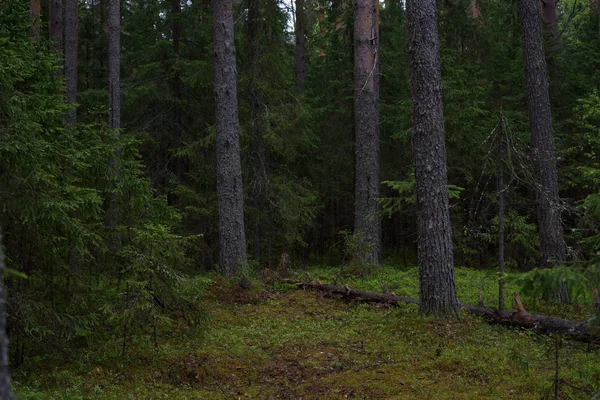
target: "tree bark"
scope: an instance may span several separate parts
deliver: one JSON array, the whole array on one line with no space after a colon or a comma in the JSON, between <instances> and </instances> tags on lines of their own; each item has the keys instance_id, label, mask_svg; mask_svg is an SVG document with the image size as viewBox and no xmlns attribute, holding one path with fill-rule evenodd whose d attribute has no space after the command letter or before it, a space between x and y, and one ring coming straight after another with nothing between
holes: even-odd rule
<instances>
[{"instance_id":1,"label":"tree bark","mask_svg":"<svg viewBox=\"0 0 600 400\"><path fill-rule=\"evenodd\" d=\"M63 41L63 0L49 0L49 37L54 43L54 48L61 56L60 66L62 67ZM62 75L62 69L61 72Z\"/></svg>"},{"instance_id":2,"label":"tree bark","mask_svg":"<svg viewBox=\"0 0 600 400\"><path fill-rule=\"evenodd\" d=\"M296 10L295 37L296 41L295 52L296 79L299 92L302 93L305 91L306 67L305 50L305 35L304 0L296 0Z\"/></svg>"},{"instance_id":3,"label":"tree bark","mask_svg":"<svg viewBox=\"0 0 600 400\"><path fill-rule=\"evenodd\" d=\"M215 77L214 86L216 109L216 140L218 219L220 247L220 267L225 275L230 275L247 266L246 244L244 228L242 180L240 157L236 71L236 60L234 40L233 7L232 0L212 0L213 16L213 28L215 55Z\"/></svg>"},{"instance_id":4,"label":"tree bark","mask_svg":"<svg viewBox=\"0 0 600 400\"><path fill-rule=\"evenodd\" d=\"M34 18L33 34L34 40L36 44L40 44L40 21L39 21L41 10L41 5L40 0L30 0L30 10L33 20Z\"/></svg>"},{"instance_id":5,"label":"tree bark","mask_svg":"<svg viewBox=\"0 0 600 400\"><path fill-rule=\"evenodd\" d=\"M121 128L121 109L120 102L121 98L120 79L120 30L121 26L120 15L120 0L109 0L108 7L109 52L109 127L116 130ZM121 247L122 242L120 233L117 228L122 218L119 197L116 193L111 193L109 200L109 209L107 215L107 226L109 230L108 246L110 255L114 258ZM111 163L112 173L116 176L120 175L121 161L120 149L118 147L114 149L114 157Z\"/></svg>"},{"instance_id":6,"label":"tree bark","mask_svg":"<svg viewBox=\"0 0 600 400\"><path fill-rule=\"evenodd\" d=\"M65 0L65 85L66 101L70 103L76 103L77 91L77 68L78 34L78 0ZM74 107L67 115L67 122L73 125L76 121L76 110Z\"/></svg>"},{"instance_id":7,"label":"tree bark","mask_svg":"<svg viewBox=\"0 0 600 400\"><path fill-rule=\"evenodd\" d=\"M120 85L120 0L109 0L109 87L109 126L113 129L121 129L121 111L120 100L121 96Z\"/></svg>"},{"instance_id":8,"label":"tree bark","mask_svg":"<svg viewBox=\"0 0 600 400\"><path fill-rule=\"evenodd\" d=\"M573 340L589 343L600 343L600 331L588 322L573 321L548 316L531 314L526 311L517 293L513 295L516 305L516 309L512 311L500 311L480 305L476 306L458 303L458 308L462 308L473 314L482 316L494 324L530 329L543 334L557 334ZM307 288L328 293L332 295L340 295L360 302L385 304L396 306L407 303L412 304L418 304L419 300L405 296L399 296L393 293L379 293L350 288L348 285L340 286L309 281L297 281L289 279L284 279L280 281L293 284L300 288Z\"/></svg>"},{"instance_id":9,"label":"tree bark","mask_svg":"<svg viewBox=\"0 0 600 400\"><path fill-rule=\"evenodd\" d=\"M182 94L182 82L178 68L176 65L173 80L173 94L175 102L173 110L174 124L174 138L175 146L179 148L183 146L183 140L182 136L183 128L183 118L181 102ZM172 47L175 57L175 62L178 62L180 58L180 46L182 26L180 21L181 13L181 0L171 0L171 7L172 42ZM174 173L178 180L182 180L184 172L184 167L182 159L178 157L174 162Z\"/></svg>"},{"instance_id":10,"label":"tree bark","mask_svg":"<svg viewBox=\"0 0 600 400\"><path fill-rule=\"evenodd\" d=\"M4 255L2 246L0 244L0 399L7 400L12 400L14 396L11 386L9 369L8 340L6 332L6 298L7 292L3 277L5 265L4 262ZM0 243L2 238L0 232Z\"/></svg>"},{"instance_id":11,"label":"tree bark","mask_svg":"<svg viewBox=\"0 0 600 400\"><path fill-rule=\"evenodd\" d=\"M499 285L499 300L498 309L502 312L504 309L504 277L505 267L504 263L505 259L505 254L504 250L505 238L504 239L505 200L504 169L504 139L505 135L504 118L502 111L500 113L500 121L499 125L500 131L500 137L498 145L498 205L499 203L498 212L498 233L499 271L500 275L498 283Z\"/></svg>"},{"instance_id":12,"label":"tree bark","mask_svg":"<svg viewBox=\"0 0 600 400\"><path fill-rule=\"evenodd\" d=\"M540 0L541 3L542 15L544 22L550 30L555 37L558 32L558 22L556 10L557 0Z\"/></svg>"},{"instance_id":13,"label":"tree bark","mask_svg":"<svg viewBox=\"0 0 600 400\"><path fill-rule=\"evenodd\" d=\"M252 246L252 253L255 261L260 262L263 255L264 223L268 205L267 196L268 177L267 176L265 144L262 135L264 127L264 119L261 112L265 105L263 97L259 89L262 79L262 72L260 58L262 49L260 33L263 27L261 24L259 0L248 0L248 57L250 68L249 93L250 115L250 151L249 158L251 171L249 183L251 187L249 191L254 214L252 222L252 231L253 235Z\"/></svg>"},{"instance_id":14,"label":"tree bark","mask_svg":"<svg viewBox=\"0 0 600 400\"><path fill-rule=\"evenodd\" d=\"M557 261L564 261L566 255L561 218L561 209L558 188L558 181L550 102L548 87L547 70L544 52L543 36L537 0L519 0L519 7L521 24L529 120L534 161L537 215L540 235L541 253L541 267L551 266ZM563 285L557 295L558 300L562 302L569 302L568 289Z\"/></svg>"},{"instance_id":15,"label":"tree bark","mask_svg":"<svg viewBox=\"0 0 600 400\"><path fill-rule=\"evenodd\" d=\"M365 261L376 264L381 264L382 259L381 230L381 219L377 214L379 207L377 200L380 196L380 160L379 97L379 6L377 0L355 0L354 41L354 93L355 97L354 108L355 134L355 195L354 234L358 235L358 239L364 246L361 258Z\"/></svg>"},{"instance_id":16,"label":"tree bark","mask_svg":"<svg viewBox=\"0 0 600 400\"><path fill-rule=\"evenodd\" d=\"M415 175L417 194L418 260L420 280L420 309L424 314L456 314L459 306L455 289L452 236L449 214L446 157L444 138L444 125L439 45L437 30L437 13L435 0L410 0L408 6L409 53L410 54L413 110L413 148L415 163Z\"/></svg>"}]
</instances>

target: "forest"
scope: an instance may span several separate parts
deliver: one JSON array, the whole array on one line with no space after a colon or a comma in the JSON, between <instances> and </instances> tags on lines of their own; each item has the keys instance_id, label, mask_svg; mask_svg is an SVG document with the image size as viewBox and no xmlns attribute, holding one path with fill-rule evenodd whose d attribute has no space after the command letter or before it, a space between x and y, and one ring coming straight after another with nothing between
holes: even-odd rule
<instances>
[{"instance_id":1,"label":"forest","mask_svg":"<svg viewBox=\"0 0 600 400\"><path fill-rule=\"evenodd\" d=\"M0 0L0 399L600 399L600 0Z\"/></svg>"}]
</instances>

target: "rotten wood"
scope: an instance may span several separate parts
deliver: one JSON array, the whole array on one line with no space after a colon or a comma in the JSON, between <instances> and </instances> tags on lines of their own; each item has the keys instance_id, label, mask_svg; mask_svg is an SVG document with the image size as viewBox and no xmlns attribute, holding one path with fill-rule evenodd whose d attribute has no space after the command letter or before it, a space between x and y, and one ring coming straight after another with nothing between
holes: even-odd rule
<instances>
[{"instance_id":1,"label":"rotten wood","mask_svg":"<svg viewBox=\"0 0 600 400\"><path fill-rule=\"evenodd\" d=\"M525 308L518 294L514 293L513 297L517 308L512 311L502 311L482 306L476 306L460 303L461 308L473 314L483 316L492 323L500 325L528 329L543 334L557 334L573 340L589 343L600 343L600 330L592 326L588 321L582 322L562 319L548 316L531 314ZM395 307L405 303L414 304L420 303L417 299L410 297L397 295L393 293L379 293L350 288L348 284L340 286L309 281L298 281L290 279L282 279L281 281L295 285L299 288L306 288L324 292L333 295L340 295L360 302L389 304ZM595 303L598 298L596 290Z\"/></svg>"}]
</instances>

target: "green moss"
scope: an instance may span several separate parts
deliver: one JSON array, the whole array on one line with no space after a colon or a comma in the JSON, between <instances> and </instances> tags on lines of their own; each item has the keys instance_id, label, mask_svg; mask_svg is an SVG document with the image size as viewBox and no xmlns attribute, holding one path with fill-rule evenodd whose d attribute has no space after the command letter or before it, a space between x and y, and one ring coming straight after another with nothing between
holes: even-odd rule
<instances>
[{"instance_id":1,"label":"green moss","mask_svg":"<svg viewBox=\"0 0 600 400\"><path fill-rule=\"evenodd\" d=\"M302 398L329 399L360 398L438 399L540 399L551 387L554 371L554 339L514 329L490 325L479 318L465 313L453 321L421 316L414 304L394 308L360 305L326 297L316 292L290 289L289 284L270 291L239 292L235 285L217 284L203 302L210 317L204 330L186 331L178 330L167 336L159 336L159 348L155 350L150 341L138 340L133 343L127 360L118 359L120 340L97 343L68 363L46 357L13 372L17 393L24 399L157 399ZM600 370L597 353L578 343L563 342L560 352L562 390L573 398L585 397L600 385ZM417 296L418 290L416 269L387 266L373 274L348 281L351 287L380 291L381 282L398 294ZM497 301L495 274L491 272L457 269L457 285L462 301L475 303L482 289L492 305ZM336 268L318 268L311 275L325 281L335 279Z\"/></svg>"}]
</instances>

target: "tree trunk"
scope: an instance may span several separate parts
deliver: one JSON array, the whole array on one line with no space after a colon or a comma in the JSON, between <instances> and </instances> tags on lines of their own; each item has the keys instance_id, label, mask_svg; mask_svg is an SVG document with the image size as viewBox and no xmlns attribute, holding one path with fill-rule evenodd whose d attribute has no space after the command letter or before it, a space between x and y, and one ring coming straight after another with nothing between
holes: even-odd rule
<instances>
[{"instance_id":1,"label":"tree trunk","mask_svg":"<svg viewBox=\"0 0 600 400\"><path fill-rule=\"evenodd\" d=\"M181 148L183 144L182 131L183 133L183 122L181 102L182 92L182 82L178 68L176 65L173 81L173 94L175 102L173 111L174 113L174 143L177 148ZM181 24L180 20L181 14L181 0L172 0L171 18L172 28L172 47L175 57L175 62L179 62L180 56ZM184 172L183 160L179 157L174 160L174 173L178 180L182 180Z\"/></svg>"},{"instance_id":2,"label":"tree trunk","mask_svg":"<svg viewBox=\"0 0 600 400\"><path fill-rule=\"evenodd\" d=\"M4 263L4 256L2 247L0 244L0 399L5 400L12 400L14 396L11 386L9 369L8 340L6 333L6 299L7 291L3 280L5 264ZM1 240L1 233L0 235L0 242Z\"/></svg>"},{"instance_id":3,"label":"tree trunk","mask_svg":"<svg viewBox=\"0 0 600 400\"><path fill-rule=\"evenodd\" d=\"M413 148L415 163L415 175L417 194L418 260L420 280L420 308L423 313L455 315L459 307L455 288L453 259L452 236L449 214L446 159L444 136L444 125L439 47L439 41L437 31L437 13L435 0L410 0L408 6L409 53L410 54L413 110Z\"/></svg>"},{"instance_id":4,"label":"tree trunk","mask_svg":"<svg viewBox=\"0 0 600 400\"><path fill-rule=\"evenodd\" d=\"M121 115L120 100L121 96L120 83L120 0L109 0L108 7L109 53L109 127L112 129L121 129ZM121 247L121 235L117 228L121 220L121 209L118 196L114 193L110 195L110 203L107 215L107 225L109 232L108 248L112 257L116 256ZM120 150L116 147L114 157L111 163L112 173L117 176L120 172L121 162Z\"/></svg>"},{"instance_id":5,"label":"tree trunk","mask_svg":"<svg viewBox=\"0 0 600 400\"><path fill-rule=\"evenodd\" d=\"M121 129L120 86L120 0L109 0L109 89L109 126L113 129Z\"/></svg>"},{"instance_id":6,"label":"tree trunk","mask_svg":"<svg viewBox=\"0 0 600 400\"><path fill-rule=\"evenodd\" d=\"M480 6L479 8L478 0L474 0L472 7L472 18L475 19L479 19L481 15Z\"/></svg>"},{"instance_id":7,"label":"tree trunk","mask_svg":"<svg viewBox=\"0 0 600 400\"><path fill-rule=\"evenodd\" d=\"M381 233L381 219L376 213L380 210L376 199L380 197L380 176L379 165L380 161L379 94L379 14L378 0L355 0L354 40L354 93L355 97L354 108L355 132L355 193L354 234L358 235L358 239L364 246L361 257L365 261L376 264L381 264L382 258Z\"/></svg>"},{"instance_id":8,"label":"tree trunk","mask_svg":"<svg viewBox=\"0 0 600 400\"><path fill-rule=\"evenodd\" d=\"M505 269L504 260L505 253L504 248L505 241L504 237L505 201L505 191L506 189L504 183L504 139L505 135L504 118L501 110L500 117L500 137L498 145L498 204L499 202L498 215L499 219L498 226L498 241L499 263L499 271L500 275L498 283L499 285L499 302L498 309L503 312L504 309L504 273Z\"/></svg>"},{"instance_id":9,"label":"tree trunk","mask_svg":"<svg viewBox=\"0 0 600 400\"><path fill-rule=\"evenodd\" d=\"M65 85L66 101L70 103L76 103L77 91L77 70L78 24L78 0L65 0ZM76 109L74 108L67 114L67 122L73 125L76 121Z\"/></svg>"},{"instance_id":10,"label":"tree trunk","mask_svg":"<svg viewBox=\"0 0 600 400\"><path fill-rule=\"evenodd\" d=\"M234 39L233 8L232 0L212 0L213 16L213 28L215 55L215 79L214 84L216 111L216 144L217 176L218 218L220 249L220 267L225 275L230 275L247 266L246 245L244 227L242 181L240 154L236 73L236 61Z\"/></svg>"},{"instance_id":11,"label":"tree trunk","mask_svg":"<svg viewBox=\"0 0 600 400\"><path fill-rule=\"evenodd\" d=\"M519 0L519 5L523 46L528 108L531 139L534 161L537 215L540 234L541 254L541 267L551 266L557 261L564 261L566 256L561 217L561 209L558 188L558 181L555 150L554 148L552 120L548 87L547 72L542 31L537 0ZM568 302L569 298L567 287L563 285L557 297L560 302Z\"/></svg>"},{"instance_id":12,"label":"tree trunk","mask_svg":"<svg viewBox=\"0 0 600 400\"><path fill-rule=\"evenodd\" d=\"M254 213L252 224L253 239L252 244L252 252L254 260L258 262L262 259L262 253L264 230L264 221L268 206L266 194L268 183L266 168L266 154L262 131L264 126L261 111L265 106L263 97L259 89L262 78L261 71L260 54L262 50L260 33L261 29L260 22L260 9L258 0L249 0L248 5L248 57L250 68L249 90L250 96L249 102L250 106L250 151L249 158L251 171L250 176L250 196Z\"/></svg>"},{"instance_id":13,"label":"tree trunk","mask_svg":"<svg viewBox=\"0 0 600 400\"><path fill-rule=\"evenodd\" d=\"M49 37L54 43L54 47L58 53L62 56L63 50L63 0L49 0ZM62 67L62 60L60 64Z\"/></svg>"},{"instance_id":14,"label":"tree trunk","mask_svg":"<svg viewBox=\"0 0 600 400\"><path fill-rule=\"evenodd\" d=\"M31 0L30 5L30 9L33 20L34 18L33 34L34 40L36 44L40 44L40 19L39 21L41 10L41 5L40 0Z\"/></svg>"},{"instance_id":15,"label":"tree trunk","mask_svg":"<svg viewBox=\"0 0 600 400\"><path fill-rule=\"evenodd\" d=\"M558 23L556 10L557 0L541 0L542 16L545 24L550 30L555 37L558 32Z\"/></svg>"},{"instance_id":16,"label":"tree trunk","mask_svg":"<svg viewBox=\"0 0 600 400\"><path fill-rule=\"evenodd\" d=\"M298 89L302 94L305 90L306 69L305 48L305 37L304 4L304 0L296 0L296 15L295 32L296 44L295 51L296 77Z\"/></svg>"}]
</instances>

